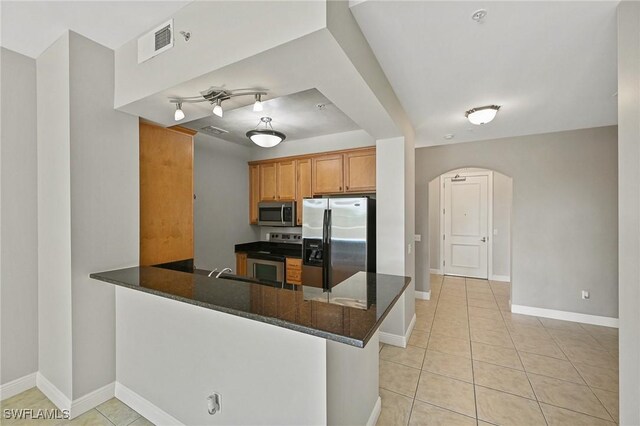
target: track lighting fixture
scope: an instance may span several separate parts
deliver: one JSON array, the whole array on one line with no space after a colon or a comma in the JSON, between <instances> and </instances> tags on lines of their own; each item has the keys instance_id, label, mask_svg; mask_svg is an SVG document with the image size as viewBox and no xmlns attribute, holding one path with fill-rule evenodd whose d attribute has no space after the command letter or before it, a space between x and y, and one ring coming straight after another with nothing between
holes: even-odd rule
<instances>
[{"instance_id":1,"label":"track lighting fixture","mask_svg":"<svg viewBox=\"0 0 640 426\"><path fill-rule=\"evenodd\" d=\"M263 111L263 107L261 97L263 96L260 94L256 94L255 97L255 102L253 106L253 111L255 112L259 112Z\"/></svg>"},{"instance_id":2,"label":"track lighting fixture","mask_svg":"<svg viewBox=\"0 0 640 426\"><path fill-rule=\"evenodd\" d=\"M176 110L174 114L174 117L175 121L179 121L185 118L185 115L182 109L182 104L183 103L180 102L176 103Z\"/></svg>"},{"instance_id":3,"label":"track lighting fixture","mask_svg":"<svg viewBox=\"0 0 640 426\"><path fill-rule=\"evenodd\" d=\"M262 96L267 94L265 91L241 89L237 90L230 90L213 87L201 93L201 96L177 98L170 98L168 102L176 104L176 111L174 117L176 121L186 118L182 109L182 103L195 103L208 102L213 105L213 114L219 117L223 117L223 112L222 102L231 98L241 96L254 96L255 101L253 105L253 111L260 112L263 110L263 105Z\"/></svg>"},{"instance_id":4,"label":"track lighting fixture","mask_svg":"<svg viewBox=\"0 0 640 426\"><path fill-rule=\"evenodd\" d=\"M268 148L276 146L286 138L286 134L274 130L271 124L273 118L267 117L262 117L256 129L248 131L245 135L249 138L257 145L261 147ZM258 129L259 125L264 123L264 129Z\"/></svg>"},{"instance_id":5,"label":"track lighting fixture","mask_svg":"<svg viewBox=\"0 0 640 426\"><path fill-rule=\"evenodd\" d=\"M217 116L222 118L223 116L223 110L221 105L222 101L219 97L216 101L216 103L213 109L213 114L215 114Z\"/></svg>"}]
</instances>

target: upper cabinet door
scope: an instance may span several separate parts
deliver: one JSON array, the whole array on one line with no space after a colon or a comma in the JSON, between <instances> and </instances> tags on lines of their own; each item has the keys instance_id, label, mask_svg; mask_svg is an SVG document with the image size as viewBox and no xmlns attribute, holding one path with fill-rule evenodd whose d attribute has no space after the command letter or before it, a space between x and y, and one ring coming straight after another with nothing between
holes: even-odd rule
<instances>
[{"instance_id":1,"label":"upper cabinet door","mask_svg":"<svg viewBox=\"0 0 640 426\"><path fill-rule=\"evenodd\" d=\"M313 194L331 194L344 192L344 188L343 180L344 176L343 163L343 154L334 154L330 155L319 156L313 158Z\"/></svg>"},{"instance_id":2,"label":"upper cabinet door","mask_svg":"<svg viewBox=\"0 0 640 426\"><path fill-rule=\"evenodd\" d=\"M297 165L297 187L296 191L297 195L296 199L297 203L296 208L296 214L297 216L296 221L297 225L302 225L303 199L307 197L312 197L312 172L311 159L301 159L296 161Z\"/></svg>"},{"instance_id":3,"label":"upper cabinet door","mask_svg":"<svg viewBox=\"0 0 640 426\"><path fill-rule=\"evenodd\" d=\"M276 200L277 194L277 170L276 163L268 163L266 164L262 164L259 166L260 170L260 197L261 201L272 201Z\"/></svg>"},{"instance_id":4,"label":"upper cabinet door","mask_svg":"<svg viewBox=\"0 0 640 426\"><path fill-rule=\"evenodd\" d=\"M345 153L345 191L351 193L376 192L376 153L375 148L371 149Z\"/></svg>"},{"instance_id":5,"label":"upper cabinet door","mask_svg":"<svg viewBox=\"0 0 640 426\"><path fill-rule=\"evenodd\" d=\"M250 189L250 197L249 201L250 205L250 224L258 224L258 204L260 200L260 167L257 165L252 165L249 169L250 177L249 175Z\"/></svg>"},{"instance_id":6,"label":"upper cabinet door","mask_svg":"<svg viewBox=\"0 0 640 426\"><path fill-rule=\"evenodd\" d=\"M294 201L296 198L296 163L294 159L277 163L277 199L284 201Z\"/></svg>"}]
</instances>

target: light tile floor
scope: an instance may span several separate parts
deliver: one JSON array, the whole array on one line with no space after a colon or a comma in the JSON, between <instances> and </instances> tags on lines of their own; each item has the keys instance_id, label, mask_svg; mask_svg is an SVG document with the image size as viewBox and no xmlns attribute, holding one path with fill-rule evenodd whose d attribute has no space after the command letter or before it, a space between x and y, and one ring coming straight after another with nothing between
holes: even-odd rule
<instances>
[{"instance_id":1,"label":"light tile floor","mask_svg":"<svg viewBox=\"0 0 640 426\"><path fill-rule=\"evenodd\" d=\"M380 392L383 408L377 425L552 425L612 425L618 422L618 336L617 329L521 315L509 313L510 284L506 283L431 275L431 301L416 300L416 324L406 349L381 344L380 357Z\"/></svg>"},{"instance_id":2,"label":"light tile floor","mask_svg":"<svg viewBox=\"0 0 640 426\"><path fill-rule=\"evenodd\" d=\"M68 425L79 426L148 426L153 424L122 402L114 398L83 414L72 420L14 419L6 419L4 414L6 409L24 409L43 410L56 408L39 389L34 387L0 403L1 410L0 425L14 426L21 425L48 426Z\"/></svg>"}]
</instances>

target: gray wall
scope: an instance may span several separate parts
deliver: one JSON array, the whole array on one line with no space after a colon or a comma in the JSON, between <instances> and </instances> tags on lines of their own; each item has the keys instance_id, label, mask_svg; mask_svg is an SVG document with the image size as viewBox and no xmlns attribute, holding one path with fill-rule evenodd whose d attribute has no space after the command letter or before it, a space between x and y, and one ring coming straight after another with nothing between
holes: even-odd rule
<instances>
[{"instance_id":1,"label":"gray wall","mask_svg":"<svg viewBox=\"0 0 640 426\"><path fill-rule=\"evenodd\" d=\"M619 287L620 309L619 351L620 355L620 425L640 425L640 334L640 184L640 91L640 2L624 1L618 7L618 109L619 131L618 149L619 175Z\"/></svg>"},{"instance_id":2,"label":"gray wall","mask_svg":"<svg viewBox=\"0 0 640 426\"><path fill-rule=\"evenodd\" d=\"M114 77L114 51L71 31L69 38L70 106L71 245L73 353L73 399L80 397L115 381L115 293L114 286L88 278L91 272L137 265L139 253L139 187L138 118L113 109Z\"/></svg>"},{"instance_id":3,"label":"gray wall","mask_svg":"<svg viewBox=\"0 0 640 426\"><path fill-rule=\"evenodd\" d=\"M71 401L115 381L115 292L113 286L90 279L88 275L92 272L136 265L138 261L139 242L138 126L138 118L113 110L114 70L113 51L72 32L67 32L37 59L38 105L38 185L39 355L40 373L62 392Z\"/></svg>"},{"instance_id":4,"label":"gray wall","mask_svg":"<svg viewBox=\"0 0 640 426\"><path fill-rule=\"evenodd\" d=\"M195 263L198 268L207 269L230 267L235 271L235 263L234 244L254 241L259 239L259 227L249 225L249 179L248 164L251 148L239 145L206 135L198 134L195 136L194 173L194 180L196 199L194 205L194 231Z\"/></svg>"},{"instance_id":5,"label":"gray wall","mask_svg":"<svg viewBox=\"0 0 640 426\"><path fill-rule=\"evenodd\" d=\"M493 220L493 228L489 232L493 252L492 257L492 276L510 277L510 223L512 190L512 179L498 172L493 172L493 198L492 202ZM430 269L442 270L442 262L440 224L440 220L442 216L440 204L440 191L441 185L439 177L429 182L428 200L429 204L428 212L429 218L429 245ZM492 231L497 229L497 235ZM420 215L425 214L420 211Z\"/></svg>"},{"instance_id":6,"label":"gray wall","mask_svg":"<svg viewBox=\"0 0 640 426\"><path fill-rule=\"evenodd\" d=\"M417 149L416 158L416 208L418 212L428 211L428 183L435 177L447 171L464 167L482 167L500 172L513 178L512 243L512 304L612 317L618 316L617 276L618 272L617 197L617 127L605 127ZM416 218L416 233L423 235L423 243L418 243L416 253L420 263L417 269L417 290L427 291L429 287L428 272L429 259L428 246L428 220L426 215ZM579 293L583 288L591 291L591 300L582 300Z\"/></svg>"},{"instance_id":7,"label":"gray wall","mask_svg":"<svg viewBox=\"0 0 640 426\"><path fill-rule=\"evenodd\" d=\"M1 244L0 331L1 338L0 357L0 385L38 371L38 335L37 208L37 137L34 119L36 112L36 65L35 60L0 47L1 104L0 167Z\"/></svg>"},{"instance_id":8,"label":"gray wall","mask_svg":"<svg viewBox=\"0 0 640 426\"><path fill-rule=\"evenodd\" d=\"M38 188L38 282L39 372L55 386L68 398L72 398L72 324L71 268L70 142L69 71L69 34L65 33L37 59L37 98L38 118L37 122L38 170L37 176Z\"/></svg>"}]
</instances>

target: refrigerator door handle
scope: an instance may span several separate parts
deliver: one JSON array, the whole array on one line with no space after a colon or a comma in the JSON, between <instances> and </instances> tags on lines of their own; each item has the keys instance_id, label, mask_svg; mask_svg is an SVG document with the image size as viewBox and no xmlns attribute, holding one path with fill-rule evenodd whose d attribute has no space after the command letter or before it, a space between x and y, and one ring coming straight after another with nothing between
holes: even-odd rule
<instances>
[{"instance_id":1,"label":"refrigerator door handle","mask_svg":"<svg viewBox=\"0 0 640 426\"><path fill-rule=\"evenodd\" d=\"M330 287L331 279L330 275L331 269L330 265L331 259L331 210L327 208L324 212L323 223L323 288L329 291Z\"/></svg>"}]
</instances>

